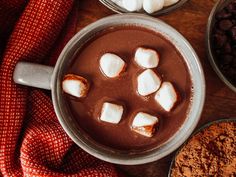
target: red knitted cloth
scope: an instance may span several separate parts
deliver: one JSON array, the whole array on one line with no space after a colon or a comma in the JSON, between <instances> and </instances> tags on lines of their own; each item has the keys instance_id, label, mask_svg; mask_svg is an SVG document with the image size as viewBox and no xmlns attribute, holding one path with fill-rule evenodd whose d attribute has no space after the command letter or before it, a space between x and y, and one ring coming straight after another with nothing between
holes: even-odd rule
<instances>
[{"instance_id":1,"label":"red knitted cloth","mask_svg":"<svg viewBox=\"0 0 236 177\"><path fill-rule=\"evenodd\" d=\"M41 91L36 89L32 89L14 84L12 76L15 65L20 60L45 63L49 62L49 58L56 58L59 51L71 35L75 28L76 16L73 10L73 0L0 0L0 97L0 176L99 176L117 176L114 167L109 164L96 159L84 152L76 146L64 132L58 122L53 110L52 104L50 98ZM68 16L71 18L67 20Z\"/></svg>"}]
</instances>

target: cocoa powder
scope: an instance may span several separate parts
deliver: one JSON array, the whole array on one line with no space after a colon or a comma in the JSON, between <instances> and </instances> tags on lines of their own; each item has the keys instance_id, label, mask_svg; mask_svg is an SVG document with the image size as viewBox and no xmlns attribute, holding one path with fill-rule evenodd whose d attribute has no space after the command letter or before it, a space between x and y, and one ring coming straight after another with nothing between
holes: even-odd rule
<instances>
[{"instance_id":1,"label":"cocoa powder","mask_svg":"<svg viewBox=\"0 0 236 177\"><path fill-rule=\"evenodd\" d=\"M206 176L229 177L236 177L236 122L222 122L220 123L216 123L201 131L192 137L187 143L180 151L176 157L175 160L171 174L172 177L182 177L199 176L203 177Z\"/></svg>"}]
</instances>

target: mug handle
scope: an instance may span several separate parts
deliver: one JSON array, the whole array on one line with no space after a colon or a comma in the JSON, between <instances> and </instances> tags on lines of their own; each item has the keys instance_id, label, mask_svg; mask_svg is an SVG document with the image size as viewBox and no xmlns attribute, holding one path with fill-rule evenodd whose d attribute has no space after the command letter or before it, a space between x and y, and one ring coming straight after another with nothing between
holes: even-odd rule
<instances>
[{"instance_id":1,"label":"mug handle","mask_svg":"<svg viewBox=\"0 0 236 177\"><path fill-rule=\"evenodd\" d=\"M15 68L13 75L13 79L15 83L22 85L28 86L45 89L50 90L51 90L51 80L54 68L52 67L39 64L32 63L26 62L20 61L22 62L18 62Z\"/></svg>"}]
</instances>

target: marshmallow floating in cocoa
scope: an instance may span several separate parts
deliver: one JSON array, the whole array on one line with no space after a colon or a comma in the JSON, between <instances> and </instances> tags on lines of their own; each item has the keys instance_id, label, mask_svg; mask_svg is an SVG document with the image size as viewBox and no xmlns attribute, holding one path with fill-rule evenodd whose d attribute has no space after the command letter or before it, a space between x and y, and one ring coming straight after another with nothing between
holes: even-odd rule
<instances>
[{"instance_id":1,"label":"marshmallow floating in cocoa","mask_svg":"<svg viewBox=\"0 0 236 177\"><path fill-rule=\"evenodd\" d=\"M164 6L164 1L166 0L143 0L143 8L146 12L150 14L162 9Z\"/></svg>"},{"instance_id":2,"label":"marshmallow floating in cocoa","mask_svg":"<svg viewBox=\"0 0 236 177\"><path fill-rule=\"evenodd\" d=\"M101 120L105 122L111 123L114 124L118 124L120 121L122 117L123 111L123 106L107 102L106 102L104 103L103 103L100 119Z\"/></svg>"},{"instance_id":3,"label":"marshmallow floating in cocoa","mask_svg":"<svg viewBox=\"0 0 236 177\"><path fill-rule=\"evenodd\" d=\"M110 78L114 78L119 76L122 71L124 71L125 67L125 62L118 56L114 54L111 53L107 53L103 55L100 60L100 68L105 76L109 77Z\"/></svg>"},{"instance_id":4,"label":"marshmallow floating in cocoa","mask_svg":"<svg viewBox=\"0 0 236 177\"><path fill-rule=\"evenodd\" d=\"M136 11L138 11L142 9L143 4L143 0L123 0L122 2L125 9L126 9L131 12Z\"/></svg>"},{"instance_id":5,"label":"marshmallow floating in cocoa","mask_svg":"<svg viewBox=\"0 0 236 177\"><path fill-rule=\"evenodd\" d=\"M71 95L79 98L81 97L85 97L87 94L90 86L88 80L83 77L73 74L67 74L64 78L62 84L62 88L64 92Z\"/></svg>"},{"instance_id":6,"label":"marshmallow floating in cocoa","mask_svg":"<svg viewBox=\"0 0 236 177\"><path fill-rule=\"evenodd\" d=\"M158 90L161 84L161 79L155 72L150 69L147 69L138 76L137 81L138 82L137 85L138 85L137 88L138 93L142 96L146 96L155 92Z\"/></svg>"},{"instance_id":7,"label":"marshmallow floating in cocoa","mask_svg":"<svg viewBox=\"0 0 236 177\"><path fill-rule=\"evenodd\" d=\"M178 100L178 93L176 89L174 87L170 82L163 82L160 89L157 92L155 96L155 100L161 105L163 109L169 112L174 107Z\"/></svg>"},{"instance_id":8,"label":"marshmallow floating in cocoa","mask_svg":"<svg viewBox=\"0 0 236 177\"><path fill-rule=\"evenodd\" d=\"M143 112L139 112L135 117L132 123L132 130L144 136L148 137L152 137L154 135L156 128L156 126L158 122L158 118L149 114Z\"/></svg>"},{"instance_id":9,"label":"marshmallow floating in cocoa","mask_svg":"<svg viewBox=\"0 0 236 177\"><path fill-rule=\"evenodd\" d=\"M136 50L135 55L135 60L138 65L144 68L154 68L158 66L159 60L159 54L154 50L146 48L140 47Z\"/></svg>"}]
</instances>

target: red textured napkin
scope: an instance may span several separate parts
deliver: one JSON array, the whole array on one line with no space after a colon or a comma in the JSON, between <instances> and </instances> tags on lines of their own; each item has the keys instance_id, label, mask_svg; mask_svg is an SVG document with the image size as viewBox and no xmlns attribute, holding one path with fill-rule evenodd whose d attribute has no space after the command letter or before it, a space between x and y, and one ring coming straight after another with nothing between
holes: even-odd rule
<instances>
[{"instance_id":1,"label":"red textured napkin","mask_svg":"<svg viewBox=\"0 0 236 177\"><path fill-rule=\"evenodd\" d=\"M57 55L64 45L75 31L76 23L76 10L72 0L0 0L0 98L0 168L1 172L0 176L94 176L117 176L115 169L112 165L101 161L89 155L77 147L68 137L60 126L54 113L51 101L49 97L45 95L43 91L25 87L14 84L12 77L13 71L17 61L24 60L33 62L48 63L50 58L57 59Z\"/></svg>"}]
</instances>

